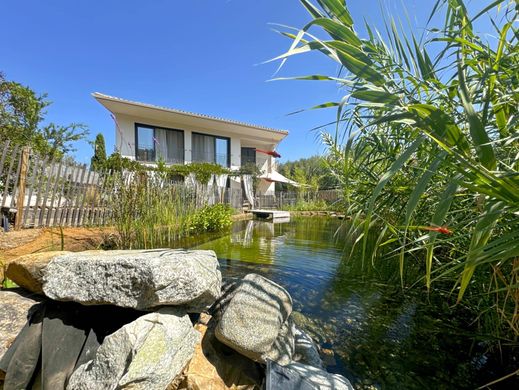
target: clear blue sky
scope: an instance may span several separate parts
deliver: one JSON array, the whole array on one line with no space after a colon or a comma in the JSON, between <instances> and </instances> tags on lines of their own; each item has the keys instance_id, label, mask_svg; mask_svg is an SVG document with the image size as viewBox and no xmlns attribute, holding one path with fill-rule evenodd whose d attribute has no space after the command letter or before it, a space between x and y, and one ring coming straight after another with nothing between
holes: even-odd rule
<instances>
[{"instance_id":1,"label":"clear blue sky","mask_svg":"<svg viewBox=\"0 0 519 390\"><path fill-rule=\"evenodd\" d=\"M339 100L342 95L333 83L294 81L268 82L278 65L260 63L282 53L288 48L290 41L272 31L274 22L299 27L311 19L297 0L65 0L2 0L0 34L2 38L0 53L0 69L10 79L29 86L39 93L46 92L53 103L47 110L47 120L62 124L78 122L89 126L91 140L99 131L105 135L108 153L114 150L114 126L108 112L89 95L95 91L133 100L290 130L290 134L278 148L285 161L313 155L323 151L311 128L334 120L335 110L316 110L294 115L286 114L327 101ZM300 56L289 61L278 76L290 76L316 73L333 75L338 70L332 62L318 54ZM364 17L372 24L382 29L379 0L352 0L348 3L358 26ZM405 5L417 29L423 27L434 0L406 0ZM76 158L83 163L89 161L93 149L86 143L79 143ZM401 1L381 0L396 15L401 14Z\"/></svg>"}]
</instances>

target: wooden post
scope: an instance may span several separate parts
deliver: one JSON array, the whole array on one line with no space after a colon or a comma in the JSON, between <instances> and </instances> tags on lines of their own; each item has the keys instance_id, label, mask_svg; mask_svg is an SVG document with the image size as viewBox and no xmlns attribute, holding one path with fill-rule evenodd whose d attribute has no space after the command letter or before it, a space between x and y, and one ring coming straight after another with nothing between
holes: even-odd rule
<instances>
[{"instance_id":1,"label":"wooden post","mask_svg":"<svg viewBox=\"0 0 519 390\"><path fill-rule=\"evenodd\" d=\"M25 147L22 149L20 165L21 163L20 174L18 184L17 210L15 221L15 230L20 230L22 226L25 196L26 182L30 149L29 147Z\"/></svg>"}]
</instances>

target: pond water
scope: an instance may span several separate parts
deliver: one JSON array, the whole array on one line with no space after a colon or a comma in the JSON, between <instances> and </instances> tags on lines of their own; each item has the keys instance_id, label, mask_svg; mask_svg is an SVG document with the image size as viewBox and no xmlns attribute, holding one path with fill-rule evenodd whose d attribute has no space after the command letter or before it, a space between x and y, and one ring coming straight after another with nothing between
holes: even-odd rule
<instances>
[{"instance_id":1,"label":"pond water","mask_svg":"<svg viewBox=\"0 0 519 390\"><path fill-rule=\"evenodd\" d=\"M341 222L335 219L319 217L299 217L285 223L276 224L254 221L243 221L235 223L230 234L219 237L197 237L197 243L183 244L194 248L214 250L220 260L223 277L240 276L253 272L260 274L284 286L292 296L294 303L294 318L297 324L317 340L323 349L328 371L342 374L349 378L356 388L403 389L446 388L474 388L484 383L490 371L481 343L475 341L455 310L443 300L425 296L422 288L404 292L399 285L398 266L391 261L378 260L376 267L362 266L360 261L345 256L343 245L336 234Z\"/></svg>"}]
</instances>

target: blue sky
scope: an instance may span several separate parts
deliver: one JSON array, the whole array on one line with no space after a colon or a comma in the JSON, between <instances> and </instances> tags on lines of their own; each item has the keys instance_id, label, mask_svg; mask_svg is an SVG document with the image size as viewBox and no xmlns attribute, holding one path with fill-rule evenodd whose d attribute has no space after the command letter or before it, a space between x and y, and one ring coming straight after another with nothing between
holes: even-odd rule
<instances>
[{"instance_id":1,"label":"blue sky","mask_svg":"<svg viewBox=\"0 0 519 390\"><path fill-rule=\"evenodd\" d=\"M108 153L114 150L114 126L108 112L89 95L96 91L128 99L289 130L290 134L278 148L285 161L318 154L322 149L312 128L334 120L335 110L314 110L295 115L286 114L327 101L340 100L341 94L333 83L294 81L268 82L277 68L277 64L263 62L282 53L288 48L290 41L272 31L274 22L299 28L311 19L297 0L197 0L184 1L163 0L2 0L0 34L3 38L0 53L0 69L10 79L29 86L39 93L46 92L53 103L47 110L47 120L61 124L82 123L89 127L91 140L99 131L105 135ZM337 67L320 54L300 56L289 61L278 76L289 76L309 74L336 74ZM401 1L356 0L347 2L358 25L365 17L371 24L381 28L380 3L397 15L402 15ZM405 5L417 30L423 27L434 0L406 0ZM76 158L82 162L89 162L93 149L86 143L79 143Z\"/></svg>"}]
</instances>

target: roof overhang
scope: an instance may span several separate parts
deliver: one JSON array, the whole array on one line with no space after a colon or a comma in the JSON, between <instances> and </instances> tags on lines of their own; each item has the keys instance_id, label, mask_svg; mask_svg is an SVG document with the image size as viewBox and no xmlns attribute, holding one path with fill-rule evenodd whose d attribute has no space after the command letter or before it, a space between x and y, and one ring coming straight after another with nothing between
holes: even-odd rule
<instances>
[{"instance_id":1,"label":"roof overhang","mask_svg":"<svg viewBox=\"0 0 519 390\"><path fill-rule=\"evenodd\" d=\"M224 119L175 109L131 101L95 92L92 95L98 102L115 115L120 114L138 118L158 121L171 124L171 127L180 127L184 125L194 129L218 131L239 135L245 138L259 139L266 142L271 142L276 144L288 135L288 131L259 126L237 121Z\"/></svg>"}]
</instances>

